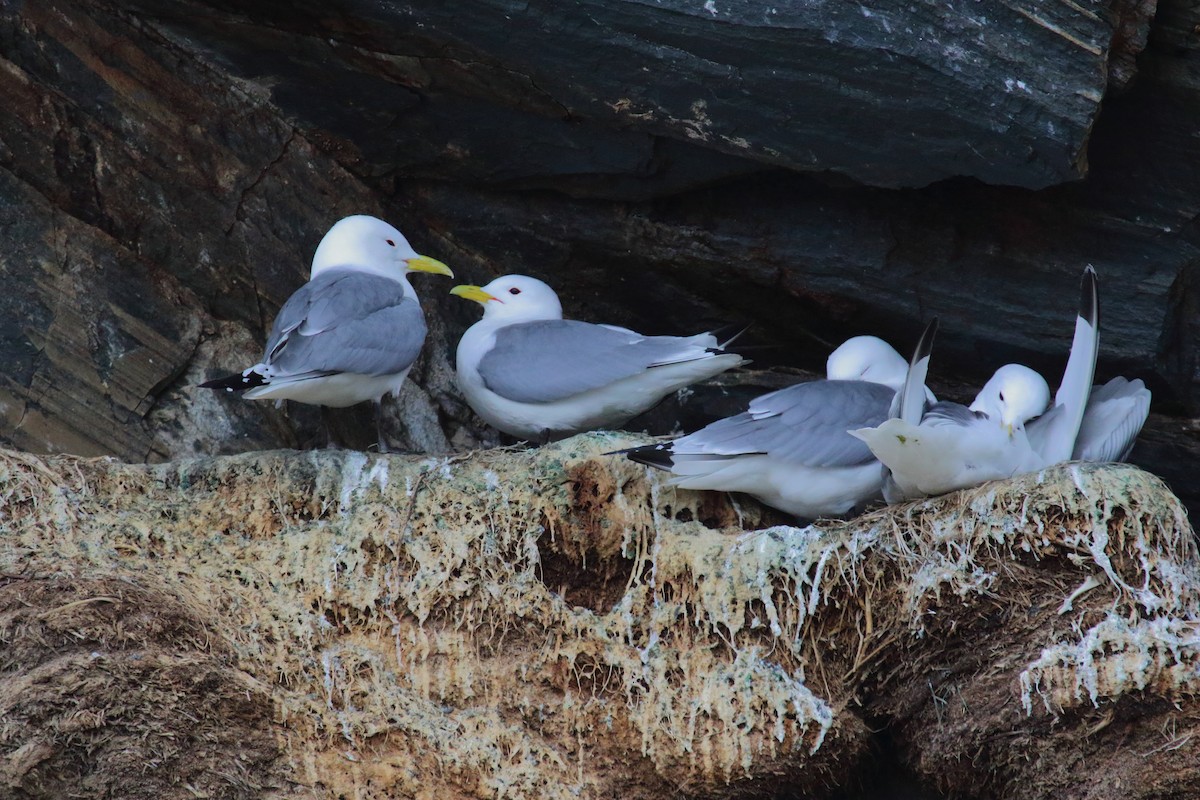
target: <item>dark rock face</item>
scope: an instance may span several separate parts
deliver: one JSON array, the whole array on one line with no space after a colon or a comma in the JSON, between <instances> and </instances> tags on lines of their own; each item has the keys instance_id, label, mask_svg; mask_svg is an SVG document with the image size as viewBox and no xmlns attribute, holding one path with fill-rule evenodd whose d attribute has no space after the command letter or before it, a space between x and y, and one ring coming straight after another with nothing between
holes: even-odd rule
<instances>
[{"instance_id":1,"label":"dark rock face","mask_svg":"<svg viewBox=\"0 0 1200 800\"><path fill-rule=\"evenodd\" d=\"M467 282L513 271L543 276L560 290L569 314L668 334L752 319L755 365L820 368L829 349L847 335L873 331L906 350L931 313L943 319L932 372L937 389L962 396L1007 360L1021 360L1057 379L1069 344L1078 276L1085 262L1096 265L1103 287L1101 380L1118 373L1145 378L1154 390L1156 413L1132 460L1164 476L1193 508L1200 507L1200 479L1193 474L1200 406L1200 285L1195 218L1200 211L1196 10L1183 1L1059 4L814 4L799 8L723 2L431 3L121 3L12 4L0 20L0 276L0 439L24 448L146 459L323 442L316 413L197 393L196 382L253 363L277 308L304 279L315 242L332 222L348 213L374 213L397 223L418 249L449 262ZM451 381L452 348L477 311L444 294L448 286L423 276L415 281L430 321L429 345L389 423L398 447L436 451L497 441L464 407ZM732 410L720 391L699 392L685 408L687 422ZM368 416L341 414L340 437L360 446L373 439ZM669 431L676 415L660 408L651 429ZM744 379L752 390L778 380L769 374Z\"/></svg>"},{"instance_id":2,"label":"dark rock face","mask_svg":"<svg viewBox=\"0 0 1200 800\"><path fill-rule=\"evenodd\" d=\"M220 39L219 50L240 72L283 78L271 95L280 106L335 134L362 142L363 155L383 169L427 171L437 177L545 177L548 160L573 173L635 170L658 138L681 141L766 164L802 170L832 170L874 186L918 185L957 175L1038 188L1083 175L1083 149L1106 84L1115 17L1131 15L1136 33L1116 44L1119 50L1140 50L1138 27L1154 10L1093 1L1082 6L986 3L966 9L928 1L863 5L834 3L780 4L620 0L518 3L489 0L464 4L425 3L400 7L350 0L331 14L326 3L261 3L248 13L231 3L227 13L197 14L196 4L176 3L171 26L189 36ZM423 143L397 149L394 136L365 140L394 126L398 117ZM501 135L508 122L525 146ZM281 47L264 49L264 31Z\"/></svg>"}]
</instances>

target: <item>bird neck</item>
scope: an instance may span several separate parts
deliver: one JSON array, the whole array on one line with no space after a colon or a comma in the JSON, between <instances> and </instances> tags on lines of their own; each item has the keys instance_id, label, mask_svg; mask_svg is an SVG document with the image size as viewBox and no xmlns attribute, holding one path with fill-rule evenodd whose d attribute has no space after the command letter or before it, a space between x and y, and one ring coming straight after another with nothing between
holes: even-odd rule
<instances>
[{"instance_id":1,"label":"bird neck","mask_svg":"<svg viewBox=\"0 0 1200 800\"><path fill-rule=\"evenodd\" d=\"M380 266L353 264L332 264L327 266L314 266L310 276L310 280L314 279L323 273L336 270L355 272L372 275L394 281L402 285L405 297L416 298L415 293L409 281L406 273L394 265Z\"/></svg>"}]
</instances>

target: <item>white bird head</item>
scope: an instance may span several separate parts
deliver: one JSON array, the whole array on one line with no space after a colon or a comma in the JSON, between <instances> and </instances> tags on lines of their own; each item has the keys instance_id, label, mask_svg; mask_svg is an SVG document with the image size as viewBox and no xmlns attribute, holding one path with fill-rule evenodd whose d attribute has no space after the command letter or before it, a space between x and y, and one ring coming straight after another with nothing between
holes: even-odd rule
<instances>
[{"instance_id":1,"label":"white bird head","mask_svg":"<svg viewBox=\"0 0 1200 800\"><path fill-rule=\"evenodd\" d=\"M417 254L399 230L380 219L365 215L347 216L335 223L322 239L313 257L311 277L315 277L323 271L338 268L347 268L395 278L416 270L454 277L452 271L443 263L435 259Z\"/></svg>"},{"instance_id":2,"label":"white bird head","mask_svg":"<svg viewBox=\"0 0 1200 800\"><path fill-rule=\"evenodd\" d=\"M904 358L883 340L873 336L857 336L847 340L830 354L827 361L827 378L831 380L859 380L882 384L898 392L903 385L907 373L908 365Z\"/></svg>"},{"instance_id":3,"label":"white bird head","mask_svg":"<svg viewBox=\"0 0 1200 800\"><path fill-rule=\"evenodd\" d=\"M451 293L462 298L478 302L484 307L484 319L502 320L506 322L520 322L562 319L562 306L554 290L541 280L523 275L500 276L484 286L460 285L453 288Z\"/></svg>"},{"instance_id":4,"label":"white bird head","mask_svg":"<svg viewBox=\"0 0 1200 800\"><path fill-rule=\"evenodd\" d=\"M1020 364L1009 364L998 369L980 391L971 405L971 410L986 413L991 419L998 419L1011 436L1015 429L1022 428L1027 421L1043 413L1050 403L1050 391L1045 379L1035 371Z\"/></svg>"}]
</instances>

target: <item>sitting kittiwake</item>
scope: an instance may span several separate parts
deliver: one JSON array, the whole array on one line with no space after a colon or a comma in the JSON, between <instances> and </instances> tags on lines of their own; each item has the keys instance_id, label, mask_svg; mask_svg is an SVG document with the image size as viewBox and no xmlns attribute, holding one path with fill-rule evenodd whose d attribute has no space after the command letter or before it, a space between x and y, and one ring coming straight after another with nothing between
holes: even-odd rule
<instances>
[{"instance_id":1,"label":"sitting kittiwake","mask_svg":"<svg viewBox=\"0 0 1200 800\"><path fill-rule=\"evenodd\" d=\"M713 423L700 430L669 442L621 451L632 460L673 473L670 483L680 488L745 492L773 507L805 519L844 515L881 495L882 469L866 445L850 436L847 429L877 425L885 420L906 372L905 360L891 347L876 337L862 336L845 341L827 360L827 379L794 385L756 398L745 412Z\"/></svg>"},{"instance_id":2,"label":"sitting kittiwake","mask_svg":"<svg viewBox=\"0 0 1200 800\"><path fill-rule=\"evenodd\" d=\"M345 407L370 399L376 406L379 452L387 452L379 409L384 394L396 395L422 347L427 332L423 313L406 273L416 271L452 276L451 270L442 262L417 254L399 231L385 221L358 214L338 221L325 235L314 254L310 280L291 295L276 316L261 361L236 375L203 383L202 387L238 392L247 400L286 399L329 407Z\"/></svg>"},{"instance_id":3,"label":"sitting kittiwake","mask_svg":"<svg viewBox=\"0 0 1200 800\"><path fill-rule=\"evenodd\" d=\"M888 502L922 496L936 495L1038 468L1042 458L1031 446L1024 428L1025 423L1045 410L1050 401L1049 387L1040 374L1020 364L1003 365L983 387L970 407L950 402L940 402L924 408L911 402L908 396L915 388L923 397L924 376L936 326L936 318L924 332L909 368L909 374L898 405L898 414L875 426L865 426L850 430L850 434L866 443L891 474L886 479ZM919 419L914 420L914 410L921 412Z\"/></svg>"},{"instance_id":4,"label":"sitting kittiwake","mask_svg":"<svg viewBox=\"0 0 1200 800\"><path fill-rule=\"evenodd\" d=\"M514 275L499 277L483 287L468 285L453 287L452 294L481 303L484 317L465 332L457 348L457 373L459 385L471 407L489 424L511 435L533 441L545 441L589 430L617 426L658 403L668 394L746 362L740 355L726 351L710 332L687 337L647 336L619 327L562 319L562 307L556 294L546 283L528 276Z\"/></svg>"}]
</instances>

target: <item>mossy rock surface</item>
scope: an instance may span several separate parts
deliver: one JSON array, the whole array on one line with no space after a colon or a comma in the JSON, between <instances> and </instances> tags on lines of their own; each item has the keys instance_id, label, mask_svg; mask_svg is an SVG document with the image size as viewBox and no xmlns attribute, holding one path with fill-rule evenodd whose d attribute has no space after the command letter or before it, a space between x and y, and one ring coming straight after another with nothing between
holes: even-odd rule
<instances>
[{"instance_id":1,"label":"mossy rock surface","mask_svg":"<svg viewBox=\"0 0 1200 800\"><path fill-rule=\"evenodd\" d=\"M925 784L976 797L1165 797L1171 794L1104 789L1093 767L1120 734L1146 752L1169 719L1178 735L1136 771L1183 787L1195 780L1196 748L1181 726L1195 711L1200 574L1194 536L1178 503L1156 478L1129 466L1073 465L837 522L794 529L750 500L676 490L638 465L603 454L634 442L623 434L589 434L535 450L503 449L439 458L283 451L152 465L0 452L0 665L0 788L19 797L59 797L66 780L119 797L605 797L831 795L872 768L885 727L889 750ZM1062 794L1070 780L1091 790Z\"/></svg>"}]
</instances>

